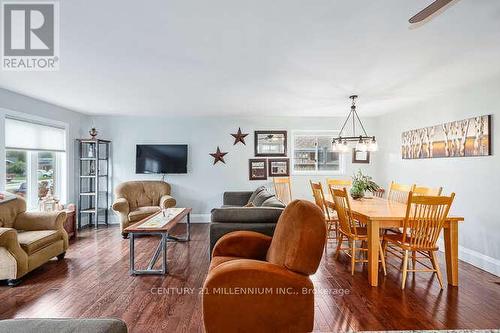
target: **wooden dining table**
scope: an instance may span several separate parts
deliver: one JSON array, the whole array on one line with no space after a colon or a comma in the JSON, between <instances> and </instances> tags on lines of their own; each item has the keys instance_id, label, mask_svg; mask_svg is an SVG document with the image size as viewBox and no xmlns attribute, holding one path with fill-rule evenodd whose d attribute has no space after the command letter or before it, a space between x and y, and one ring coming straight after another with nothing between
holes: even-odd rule
<instances>
[{"instance_id":1,"label":"wooden dining table","mask_svg":"<svg viewBox=\"0 0 500 333\"><path fill-rule=\"evenodd\" d=\"M406 214L407 205L402 203L389 201L385 199L373 197L356 200L350 200L350 202L353 218L366 225L368 236L368 281L371 286L378 286L379 258L379 247L378 242L380 241L381 229L396 228L402 227ZM454 286L458 286L458 223L464 221L464 217L452 216L448 216L444 225L444 239L447 277L448 284ZM330 208L334 207L332 198L326 198L327 204Z\"/></svg>"}]
</instances>

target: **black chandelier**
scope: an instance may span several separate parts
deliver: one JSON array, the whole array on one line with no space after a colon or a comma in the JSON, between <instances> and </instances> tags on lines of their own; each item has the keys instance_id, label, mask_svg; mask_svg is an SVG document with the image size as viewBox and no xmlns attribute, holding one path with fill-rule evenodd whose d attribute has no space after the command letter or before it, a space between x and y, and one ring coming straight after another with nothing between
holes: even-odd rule
<instances>
[{"instance_id":1,"label":"black chandelier","mask_svg":"<svg viewBox=\"0 0 500 333\"><path fill-rule=\"evenodd\" d=\"M356 150L365 152L368 151L372 152L378 150L378 145L375 136L369 136L366 131L357 113L356 108L355 101L358 95L352 95L349 97L352 101L351 108L347 118L344 123L339 133L338 137L333 139L332 143L332 147L333 151L338 152L345 153L350 150L349 143L356 142ZM352 131L351 135L346 135L345 131L347 125L352 123ZM358 123L359 127L362 131L361 135L356 135L356 123Z\"/></svg>"}]
</instances>

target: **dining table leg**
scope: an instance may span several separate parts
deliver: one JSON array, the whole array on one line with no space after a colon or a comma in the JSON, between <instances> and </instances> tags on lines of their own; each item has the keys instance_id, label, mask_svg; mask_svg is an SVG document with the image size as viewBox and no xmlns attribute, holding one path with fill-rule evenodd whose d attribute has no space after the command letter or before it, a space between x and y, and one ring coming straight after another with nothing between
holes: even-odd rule
<instances>
[{"instance_id":1,"label":"dining table leg","mask_svg":"<svg viewBox=\"0 0 500 333\"><path fill-rule=\"evenodd\" d=\"M453 286L458 286L458 223L449 223L448 227L444 229L444 241L445 249L446 267L448 285L449 284Z\"/></svg>"},{"instance_id":2,"label":"dining table leg","mask_svg":"<svg viewBox=\"0 0 500 333\"><path fill-rule=\"evenodd\" d=\"M378 286L379 254L380 231L379 221L370 221L367 223L368 249L368 281L371 286Z\"/></svg>"}]
</instances>

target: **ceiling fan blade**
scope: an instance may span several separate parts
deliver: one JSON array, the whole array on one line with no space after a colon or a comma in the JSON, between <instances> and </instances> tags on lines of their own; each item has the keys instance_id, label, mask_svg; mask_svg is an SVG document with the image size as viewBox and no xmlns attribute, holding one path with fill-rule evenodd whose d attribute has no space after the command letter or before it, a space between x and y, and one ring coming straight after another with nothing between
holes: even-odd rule
<instances>
[{"instance_id":1,"label":"ceiling fan blade","mask_svg":"<svg viewBox=\"0 0 500 333\"><path fill-rule=\"evenodd\" d=\"M414 23L420 22L424 20L445 6L449 3L453 1L454 0L436 0L428 6L418 13L409 19L409 22L413 24Z\"/></svg>"}]
</instances>

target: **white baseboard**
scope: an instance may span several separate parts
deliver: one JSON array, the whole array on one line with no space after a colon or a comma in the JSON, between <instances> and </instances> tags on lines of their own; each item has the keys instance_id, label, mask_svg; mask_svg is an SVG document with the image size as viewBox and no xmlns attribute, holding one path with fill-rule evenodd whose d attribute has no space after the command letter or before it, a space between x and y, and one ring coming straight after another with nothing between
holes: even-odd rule
<instances>
[{"instance_id":1,"label":"white baseboard","mask_svg":"<svg viewBox=\"0 0 500 333\"><path fill-rule=\"evenodd\" d=\"M488 272L497 276L500 276L500 260L491 257L470 249L459 245L458 250L459 259ZM439 238L438 243L441 252L445 251L444 250L444 242Z\"/></svg>"}]
</instances>

